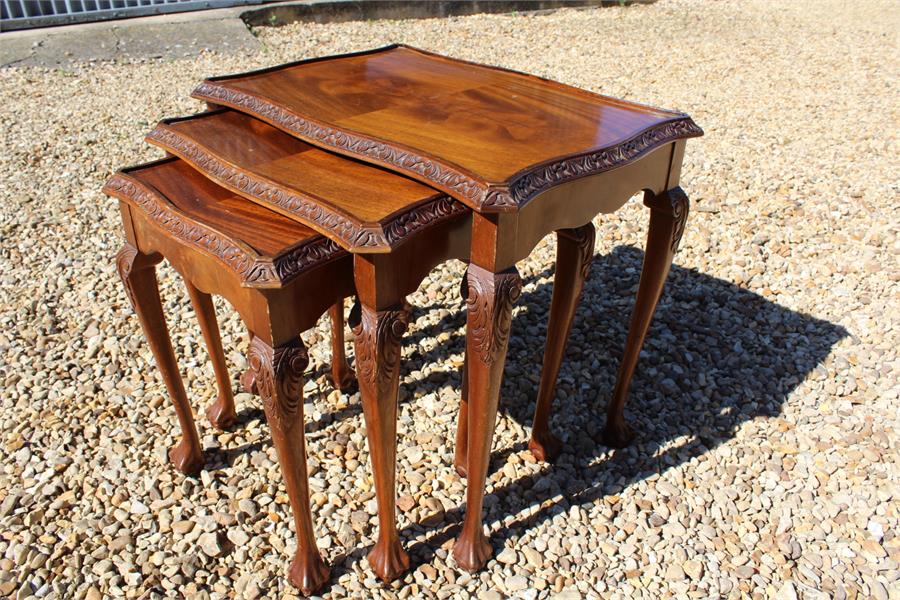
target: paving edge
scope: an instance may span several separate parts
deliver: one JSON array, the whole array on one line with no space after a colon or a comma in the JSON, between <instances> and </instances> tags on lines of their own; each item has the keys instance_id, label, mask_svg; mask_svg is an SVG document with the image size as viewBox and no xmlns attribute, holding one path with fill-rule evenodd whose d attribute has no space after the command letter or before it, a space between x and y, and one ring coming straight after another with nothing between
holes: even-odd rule
<instances>
[{"instance_id":1,"label":"paving edge","mask_svg":"<svg viewBox=\"0 0 900 600\"><path fill-rule=\"evenodd\" d=\"M405 0L308 0L270 4L249 9L245 6L32 29L14 30L0 34L0 68L21 66L62 67L70 64L125 59L158 58L172 59L197 55L205 50L224 52L254 52L262 48L250 27L277 26L295 22L331 23L359 20L436 18L491 13L538 13L564 8L584 8L652 3L656 0L437 0L430 2L413 2Z\"/></svg>"},{"instance_id":2,"label":"paving edge","mask_svg":"<svg viewBox=\"0 0 900 600\"><path fill-rule=\"evenodd\" d=\"M565 8L585 8L652 3L656 0L435 0L427 2L413 2L405 0L325 0L321 1L300 1L264 5L242 12L240 17L250 27L286 25L295 22L333 23L351 21L389 19L397 20L447 17L491 13L532 13Z\"/></svg>"}]
</instances>

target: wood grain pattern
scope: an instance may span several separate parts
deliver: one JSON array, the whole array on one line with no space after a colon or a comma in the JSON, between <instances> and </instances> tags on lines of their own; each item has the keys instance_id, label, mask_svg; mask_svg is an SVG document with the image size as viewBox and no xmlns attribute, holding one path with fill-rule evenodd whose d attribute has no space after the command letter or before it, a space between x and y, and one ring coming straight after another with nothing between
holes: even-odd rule
<instances>
[{"instance_id":1,"label":"wood grain pattern","mask_svg":"<svg viewBox=\"0 0 900 600\"><path fill-rule=\"evenodd\" d=\"M103 188L105 193L136 206L156 224L170 234L202 249L239 275L245 286L265 288L282 286L308 269L347 255L335 242L318 234L301 224L261 207L214 184L179 159L166 159L116 173ZM253 240L253 247L246 243L246 239Z\"/></svg>"},{"instance_id":2,"label":"wood grain pattern","mask_svg":"<svg viewBox=\"0 0 900 600\"><path fill-rule=\"evenodd\" d=\"M192 94L197 98L247 112L308 142L404 173L440 189L481 212L515 212L539 193L567 181L606 171L631 162L649 151L676 140L702 135L702 131L687 115L610 98L526 74L457 60L399 44L367 52L302 61L254 72L205 80Z\"/></svg>"},{"instance_id":3,"label":"wood grain pattern","mask_svg":"<svg viewBox=\"0 0 900 600\"><path fill-rule=\"evenodd\" d=\"M222 109L187 117L162 121L147 137L148 141L183 159L220 185L287 216L299 220L354 252L389 252L411 236L435 223L466 211L465 207L440 192L401 175L318 149L252 117L232 110Z\"/></svg>"}]
</instances>

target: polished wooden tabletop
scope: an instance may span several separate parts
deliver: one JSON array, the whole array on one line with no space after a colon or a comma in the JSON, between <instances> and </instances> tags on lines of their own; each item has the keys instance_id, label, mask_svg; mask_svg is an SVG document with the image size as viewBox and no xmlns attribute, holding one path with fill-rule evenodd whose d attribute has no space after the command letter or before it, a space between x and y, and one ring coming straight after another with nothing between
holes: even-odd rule
<instances>
[{"instance_id":1,"label":"polished wooden tabletop","mask_svg":"<svg viewBox=\"0 0 900 600\"><path fill-rule=\"evenodd\" d=\"M514 211L541 192L560 183L627 164L652 149L675 140L703 134L687 115L611 98L522 73L460 61L401 45L361 53L308 60L245 74L207 79L194 91L194 97L250 113L313 144L402 172L444 191L482 212Z\"/></svg>"},{"instance_id":2,"label":"polished wooden tabletop","mask_svg":"<svg viewBox=\"0 0 900 600\"><path fill-rule=\"evenodd\" d=\"M115 174L104 187L104 192L127 203L134 204L168 234L201 248L237 273L247 287L280 287L309 268L323 264L329 260L349 256L337 244L299 222L271 211L216 184L180 159L173 157L125 169Z\"/></svg>"},{"instance_id":3,"label":"polished wooden tabletop","mask_svg":"<svg viewBox=\"0 0 900 600\"><path fill-rule=\"evenodd\" d=\"M351 251L372 253L389 252L419 230L450 216L464 212L466 208L441 192L396 173L319 149L257 119L229 108L182 118L165 120L147 135L147 140L184 160L220 184L289 217L297 218Z\"/></svg>"}]
</instances>

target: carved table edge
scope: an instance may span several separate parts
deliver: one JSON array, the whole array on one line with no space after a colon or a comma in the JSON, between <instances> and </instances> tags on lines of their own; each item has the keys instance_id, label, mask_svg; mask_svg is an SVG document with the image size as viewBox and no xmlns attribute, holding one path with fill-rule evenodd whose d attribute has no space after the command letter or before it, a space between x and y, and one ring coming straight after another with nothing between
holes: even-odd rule
<instances>
[{"instance_id":1,"label":"carved table edge","mask_svg":"<svg viewBox=\"0 0 900 600\"><path fill-rule=\"evenodd\" d=\"M125 172L119 171L114 174L103 187L103 192L135 206L157 227L167 234L205 253L223 263L240 278L242 286L254 288L280 288L311 268L320 266L347 254L334 241L318 235L310 239L301 241L274 258L263 257L247 245L189 217L176 207L156 189L133 178Z\"/></svg>"},{"instance_id":2,"label":"carved table edge","mask_svg":"<svg viewBox=\"0 0 900 600\"><path fill-rule=\"evenodd\" d=\"M681 139L703 136L703 131L688 115L679 118L654 125L632 137L615 145L568 157L552 160L529 168L513 176L509 185L491 186L485 196L484 206L513 206L520 208L541 193L563 183L609 171L626 165L657 149Z\"/></svg>"},{"instance_id":3,"label":"carved table edge","mask_svg":"<svg viewBox=\"0 0 900 600\"><path fill-rule=\"evenodd\" d=\"M144 139L183 159L218 184L253 201L274 209L315 229L320 233L333 239L348 251L355 253L389 253L408 240L414 233L467 211L466 207L443 193L438 198L430 198L407 209L390 215L384 223L363 223L336 209L324 205L313 195L286 187L258 175L215 154L207 148L180 134L165 122L160 122Z\"/></svg>"},{"instance_id":4,"label":"carved table edge","mask_svg":"<svg viewBox=\"0 0 900 600\"><path fill-rule=\"evenodd\" d=\"M280 104L253 94L225 87L214 80L204 80L192 93L192 97L214 104L227 106L257 117L307 142L406 174L445 192L479 212L515 212L539 193L565 182L624 166L650 150L680 139L702 136L704 132L688 115L672 112L672 118L656 124L632 137L617 144L555 159L529 167L512 176L508 182L486 182L459 166L416 151L400 143L387 141L349 130L342 130L296 113Z\"/></svg>"}]
</instances>

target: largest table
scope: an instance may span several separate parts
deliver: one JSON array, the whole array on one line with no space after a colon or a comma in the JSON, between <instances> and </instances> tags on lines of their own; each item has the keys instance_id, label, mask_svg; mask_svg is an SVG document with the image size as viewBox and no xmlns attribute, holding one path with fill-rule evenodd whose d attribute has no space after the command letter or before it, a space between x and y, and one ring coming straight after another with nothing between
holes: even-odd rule
<instances>
[{"instance_id":1,"label":"largest table","mask_svg":"<svg viewBox=\"0 0 900 600\"><path fill-rule=\"evenodd\" d=\"M469 259L466 278L467 326L467 382L457 448L457 464L468 477L466 518L453 552L458 564L470 570L480 568L493 553L482 524L483 495L514 303L520 294L521 280L515 267L547 233L558 233L558 261L543 374L531 444L537 455L553 456L560 444L546 426L554 384L572 319L593 252L595 215L615 211L640 189L651 212L644 267L616 387L607 412L606 439L613 446L625 445L633 436L622 415L627 389L646 333L685 224L689 202L678 183L686 139L703 133L687 115L606 97L533 76L452 59L398 44L367 52L303 61L255 72L206 80L194 91L194 97L252 115L312 145L401 173L441 190L471 210L471 235L468 253L448 247L468 239L469 228L458 224L456 207L437 203L441 210L411 209L398 228L416 228L420 220L447 219L449 246L437 252L420 243L395 253L389 235L366 236L366 231L397 231L397 227L374 227L363 211L315 206L291 211L308 224L355 251L355 279L362 312L356 341L359 366L374 376L359 379L368 423L384 432L386 448L371 447L381 517L379 539L369 559L379 576L390 580L409 564L396 532L393 425L396 414L400 334L404 330L402 300L414 278L397 267L416 252ZM276 209L285 209L277 193L260 192L258 181L235 187Z\"/></svg>"}]
</instances>

